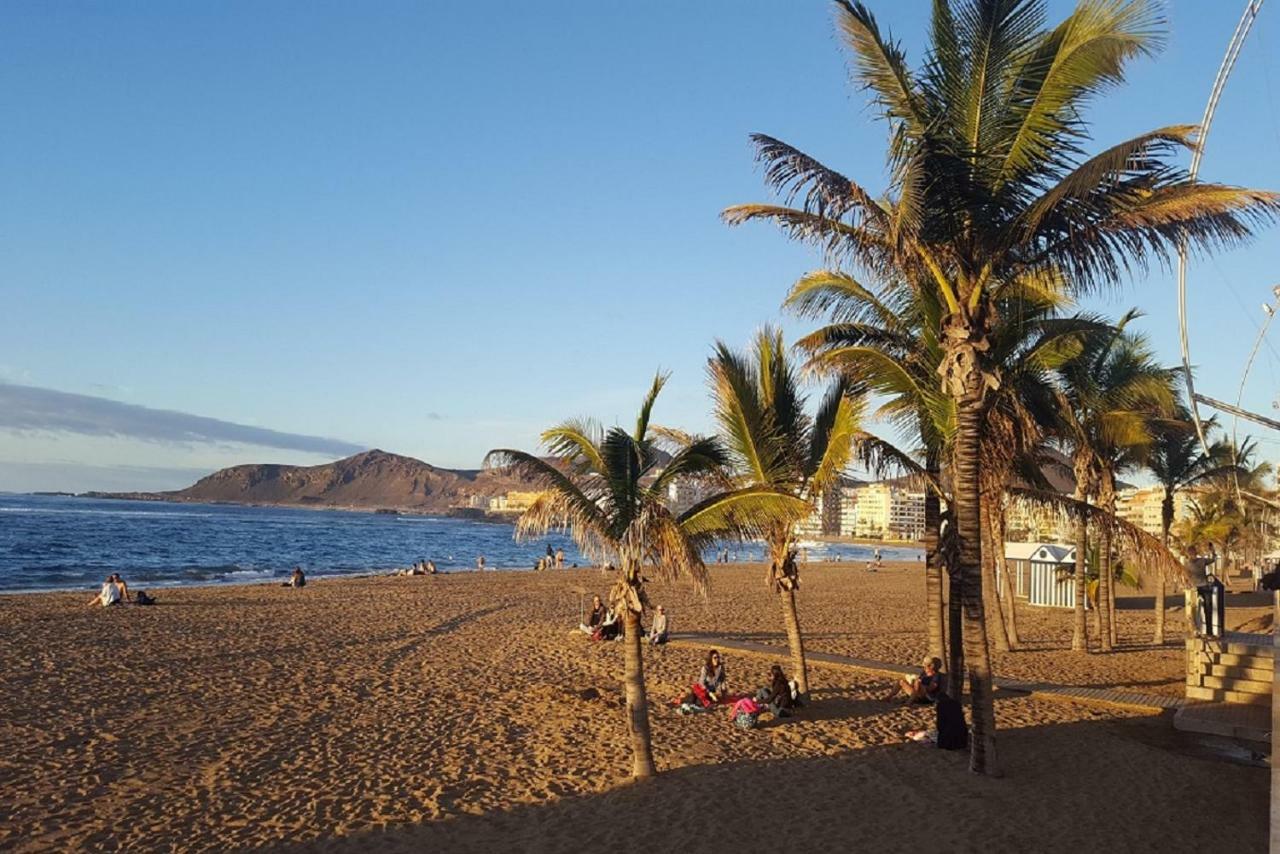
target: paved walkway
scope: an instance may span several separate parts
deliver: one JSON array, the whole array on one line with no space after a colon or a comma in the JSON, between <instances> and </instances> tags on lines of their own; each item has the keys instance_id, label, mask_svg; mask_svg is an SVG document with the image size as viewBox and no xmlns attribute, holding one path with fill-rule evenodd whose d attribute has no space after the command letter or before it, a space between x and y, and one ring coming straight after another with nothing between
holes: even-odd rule
<instances>
[{"instance_id":1,"label":"paved walkway","mask_svg":"<svg viewBox=\"0 0 1280 854\"><path fill-rule=\"evenodd\" d=\"M1181 697L1080 686L1069 686L1002 678L995 678L994 685L1000 689L1046 697L1150 710L1176 710L1186 705L1187 701ZM672 644L693 646L710 646L742 652L781 658L790 657L786 647L693 633L677 633L672 636ZM919 669L888 662L806 650L806 657L809 662L838 666L897 676L916 674Z\"/></svg>"}]
</instances>

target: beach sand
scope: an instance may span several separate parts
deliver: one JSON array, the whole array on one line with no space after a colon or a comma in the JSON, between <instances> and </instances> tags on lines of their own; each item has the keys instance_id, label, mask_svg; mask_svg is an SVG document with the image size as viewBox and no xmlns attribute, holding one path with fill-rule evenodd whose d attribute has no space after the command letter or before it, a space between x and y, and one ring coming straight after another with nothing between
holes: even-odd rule
<instances>
[{"instance_id":1,"label":"beach sand","mask_svg":"<svg viewBox=\"0 0 1280 854\"><path fill-rule=\"evenodd\" d=\"M7 642L0 672L0 849L273 850L658 851L702 845L796 846L806 850L1081 851L1264 851L1267 843L1268 771L1217 760L1161 714L1000 693L997 702L1002 780L970 775L965 756L903 742L904 731L932 724L929 710L888 705L875 698L891 684L885 676L833 666L812 667L813 702L798 718L741 732L723 714L681 718L664 704L695 678L703 649L675 645L645 654L659 779L629 784L629 753L621 702L622 645L593 643L575 632L581 592L605 592L610 581L597 570L324 580L298 590L263 585L161 591L157 608L85 608L88 593L0 597L0 631ZM911 664L922 656L923 581L917 564L875 572L835 564L804 568L799 608L810 649ZM1021 626L1032 651L997 657L997 675L1178 693L1183 679L1180 598L1170 596L1170 644L1150 648L1150 610L1122 609L1121 636L1132 647L1108 657L1068 653L1070 612L1020 608ZM782 645L778 602L765 588L763 567L714 567L711 597L702 602L683 587L654 584L651 596L668 606L676 632L702 631ZM769 658L730 652L726 658L733 688L752 689L766 680Z\"/></svg>"}]
</instances>

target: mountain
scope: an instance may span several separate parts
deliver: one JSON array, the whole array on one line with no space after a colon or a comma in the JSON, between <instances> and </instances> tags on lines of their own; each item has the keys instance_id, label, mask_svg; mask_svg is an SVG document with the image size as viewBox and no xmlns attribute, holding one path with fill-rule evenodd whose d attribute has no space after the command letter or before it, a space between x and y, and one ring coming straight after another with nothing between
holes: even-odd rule
<instances>
[{"instance_id":1,"label":"mountain","mask_svg":"<svg viewBox=\"0 0 1280 854\"><path fill-rule=\"evenodd\" d=\"M505 470L455 470L439 468L413 458L374 449L326 464L311 466L268 464L237 465L214 472L186 489L168 492L96 494L101 497L175 501L210 502L396 510L443 515L454 508L468 507L475 496L481 506L487 505L487 498L510 490L529 489L529 485Z\"/></svg>"}]
</instances>

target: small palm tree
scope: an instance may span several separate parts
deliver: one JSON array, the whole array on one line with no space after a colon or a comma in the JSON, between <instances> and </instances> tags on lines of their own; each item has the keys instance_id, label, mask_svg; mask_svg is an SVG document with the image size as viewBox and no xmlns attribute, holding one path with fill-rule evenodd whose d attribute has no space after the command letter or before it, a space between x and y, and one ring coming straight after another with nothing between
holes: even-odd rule
<instances>
[{"instance_id":1,"label":"small palm tree","mask_svg":"<svg viewBox=\"0 0 1280 854\"><path fill-rule=\"evenodd\" d=\"M642 659L641 618L647 603L644 572L660 578L688 578L705 594L708 578L702 554L709 545L724 537L756 538L780 520L794 521L806 511L805 503L765 487L751 487L714 494L676 516L664 504L668 487L682 478L719 478L728 459L717 439L693 438L664 460L651 435L650 414L667 377L658 373L645 399L632 434L618 426L605 431L588 420L571 420L545 431L540 438L557 461L551 462L519 450L495 449L486 456L485 465L506 467L534 481L544 492L521 516L516 527L517 538L539 538L555 527L566 527L583 553L602 563L611 563L618 568L618 579L608 596L611 607L623 614L625 633L624 682L628 728L633 754L633 777L644 778L655 775Z\"/></svg>"},{"instance_id":2,"label":"small palm tree","mask_svg":"<svg viewBox=\"0 0 1280 854\"><path fill-rule=\"evenodd\" d=\"M1090 336L1081 354L1063 367L1058 416L1078 472L1087 472L1090 484L1095 487L1099 509L1109 518L1114 517L1116 505L1116 478L1125 470L1143 464L1154 441L1158 425L1172 414L1175 396L1173 371L1158 364L1145 338L1124 329L1137 312L1129 312L1113 330ZM1101 524L1099 548L1102 562L1098 611L1101 649L1108 652L1115 643L1116 634L1111 566L1114 524ZM1077 600L1079 604L1084 577L1080 571L1082 555L1087 552L1087 542L1081 538L1077 543ZM1077 497L1082 489L1077 478Z\"/></svg>"},{"instance_id":3,"label":"small palm tree","mask_svg":"<svg viewBox=\"0 0 1280 854\"><path fill-rule=\"evenodd\" d=\"M1185 406L1180 406L1172 420L1157 425L1146 465L1163 489L1161 516L1161 542L1168 549L1175 513L1175 500L1177 494L1206 480L1229 473L1232 469L1231 447L1224 441L1215 442L1207 451L1202 447ZM1155 623L1152 643L1163 644L1165 639L1166 580L1163 574L1157 572L1155 598Z\"/></svg>"},{"instance_id":4,"label":"small palm tree","mask_svg":"<svg viewBox=\"0 0 1280 854\"><path fill-rule=\"evenodd\" d=\"M838 488L840 476L850 461L859 431L860 401L854 398L840 380L829 387L814 418L805 414L798 373L791 362L780 331L766 327L757 334L751 354L736 353L723 342L717 342L708 370L721 437L733 461L732 470L739 482L795 496L811 506L831 488ZM796 605L799 572L796 560L795 527L784 518L769 526L765 534L769 565L767 584L779 597L799 693L808 694L807 667Z\"/></svg>"}]
</instances>

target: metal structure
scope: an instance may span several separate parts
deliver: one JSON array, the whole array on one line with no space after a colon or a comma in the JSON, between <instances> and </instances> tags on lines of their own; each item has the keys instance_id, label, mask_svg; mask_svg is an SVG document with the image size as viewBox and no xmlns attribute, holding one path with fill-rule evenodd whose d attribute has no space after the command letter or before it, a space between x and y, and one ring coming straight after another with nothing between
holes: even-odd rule
<instances>
[{"instance_id":1,"label":"metal structure","mask_svg":"<svg viewBox=\"0 0 1280 854\"><path fill-rule=\"evenodd\" d=\"M1197 177L1216 110L1228 79L1238 60L1242 48L1263 4L1263 0L1248 0L1217 73L1201 123L1189 170L1189 176L1194 181ZM1190 412L1199 440L1207 453L1209 446L1198 407L1201 403L1221 409L1217 402L1196 393L1192 373L1186 311L1186 284L1187 248L1185 242L1179 246L1177 273L1178 307L1181 351ZM1280 429L1276 422L1236 408L1233 413L1273 428Z\"/></svg>"}]
</instances>

